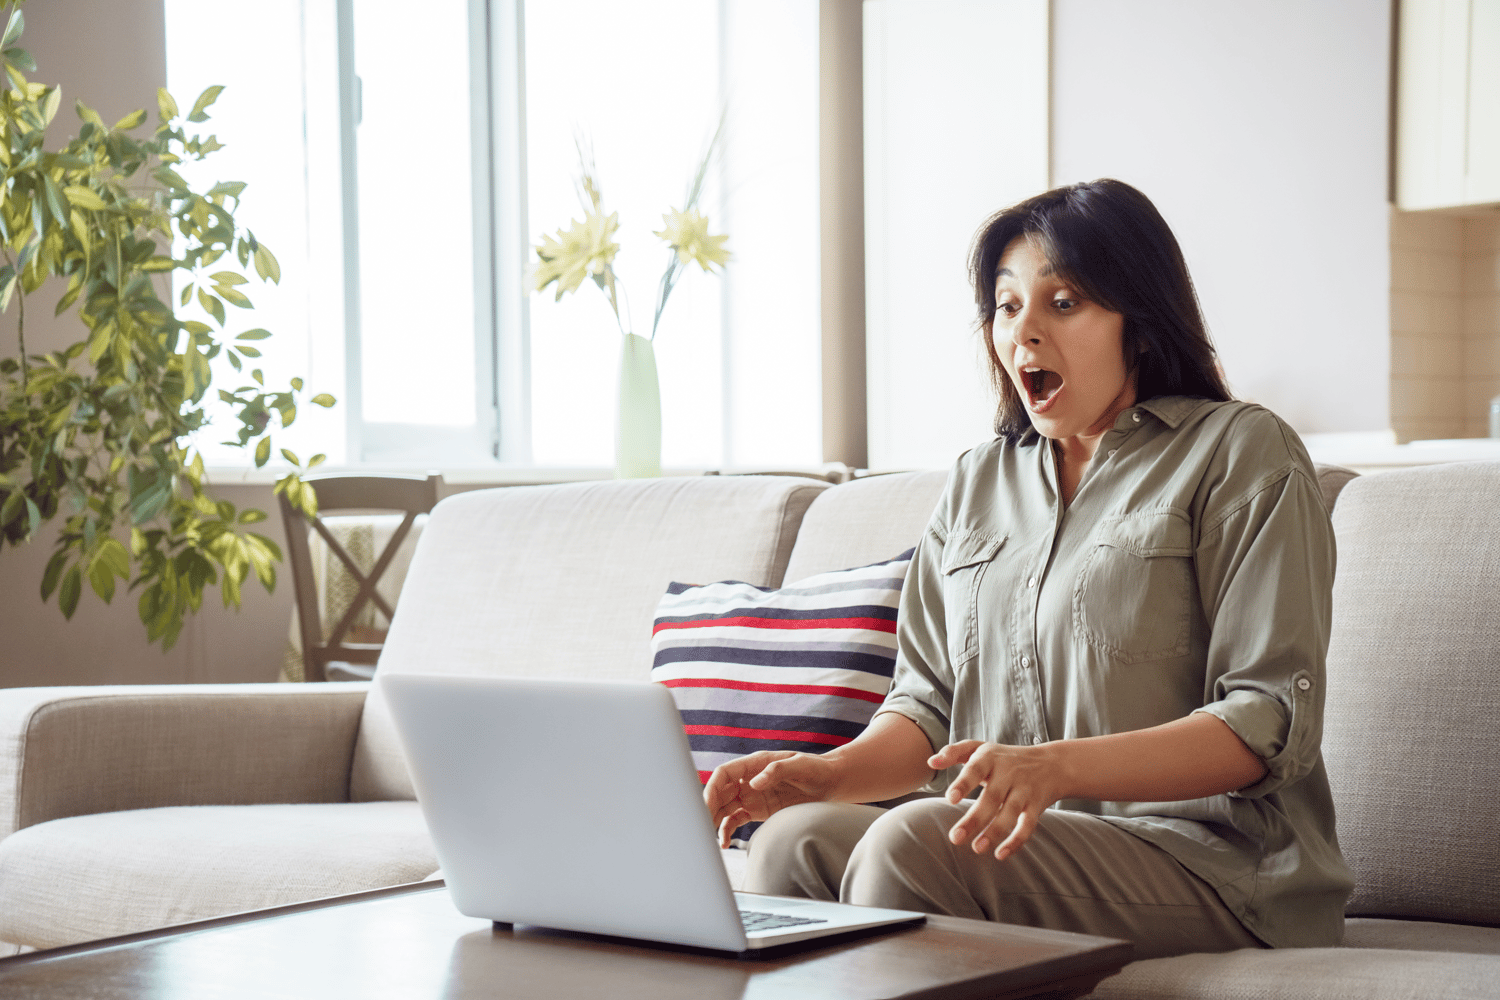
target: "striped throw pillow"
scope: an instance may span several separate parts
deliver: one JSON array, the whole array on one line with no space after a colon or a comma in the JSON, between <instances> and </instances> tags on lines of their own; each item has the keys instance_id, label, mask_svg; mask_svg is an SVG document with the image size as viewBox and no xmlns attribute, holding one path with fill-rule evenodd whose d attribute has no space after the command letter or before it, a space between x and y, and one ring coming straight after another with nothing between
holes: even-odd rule
<instances>
[{"instance_id":1,"label":"striped throw pillow","mask_svg":"<svg viewBox=\"0 0 1500 1000\"><path fill-rule=\"evenodd\" d=\"M705 782L718 764L758 750L791 750L818 754L853 740L870 721L889 688L895 660L897 607L912 549L890 561L813 576L775 590L732 581L700 585L672 583L658 606L654 627L652 679L670 688L682 718L700 780ZM741 847L758 824L740 826L732 840Z\"/></svg>"}]
</instances>

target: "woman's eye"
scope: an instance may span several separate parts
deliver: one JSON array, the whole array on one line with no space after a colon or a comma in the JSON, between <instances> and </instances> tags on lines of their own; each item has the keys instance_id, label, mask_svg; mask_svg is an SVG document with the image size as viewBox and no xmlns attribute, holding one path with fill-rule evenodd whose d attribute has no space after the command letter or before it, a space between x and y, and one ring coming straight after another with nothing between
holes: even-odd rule
<instances>
[{"instance_id":1,"label":"woman's eye","mask_svg":"<svg viewBox=\"0 0 1500 1000\"><path fill-rule=\"evenodd\" d=\"M1054 307L1062 311L1067 311L1073 308L1078 304L1076 300L1065 298L1059 298L1053 300Z\"/></svg>"},{"instance_id":2,"label":"woman's eye","mask_svg":"<svg viewBox=\"0 0 1500 1000\"><path fill-rule=\"evenodd\" d=\"M1019 309L1018 304L1013 302L1002 302L997 305L997 310L1008 317L1013 316Z\"/></svg>"}]
</instances>

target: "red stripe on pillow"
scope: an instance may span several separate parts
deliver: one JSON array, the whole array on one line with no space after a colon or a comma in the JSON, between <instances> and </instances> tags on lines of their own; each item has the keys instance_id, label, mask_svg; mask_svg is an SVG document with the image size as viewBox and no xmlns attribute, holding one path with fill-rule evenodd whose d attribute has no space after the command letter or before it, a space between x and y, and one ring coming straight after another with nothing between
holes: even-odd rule
<instances>
[{"instance_id":1,"label":"red stripe on pillow","mask_svg":"<svg viewBox=\"0 0 1500 1000\"><path fill-rule=\"evenodd\" d=\"M699 770L697 772L701 784L706 784L712 775L712 771L707 771Z\"/></svg>"},{"instance_id":2,"label":"red stripe on pillow","mask_svg":"<svg viewBox=\"0 0 1500 1000\"><path fill-rule=\"evenodd\" d=\"M850 738L820 733L793 731L763 730L721 726L697 725L687 725L683 728L688 735L715 735L757 739L778 740L785 740L801 742L821 743L837 746L850 742Z\"/></svg>"},{"instance_id":3,"label":"red stripe on pillow","mask_svg":"<svg viewBox=\"0 0 1500 1000\"><path fill-rule=\"evenodd\" d=\"M878 704L885 700L886 695L850 687L761 683L718 678L678 678L658 681L668 688L683 687L703 687L779 693L814 694L854 698Z\"/></svg>"},{"instance_id":4,"label":"red stripe on pillow","mask_svg":"<svg viewBox=\"0 0 1500 1000\"><path fill-rule=\"evenodd\" d=\"M783 619L743 616L739 617L712 618L677 622L656 622L653 628L653 635L663 630L708 627L743 627L781 629L864 629L896 634L896 622L883 619L868 618Z\"/></svg>"}]
</instances>

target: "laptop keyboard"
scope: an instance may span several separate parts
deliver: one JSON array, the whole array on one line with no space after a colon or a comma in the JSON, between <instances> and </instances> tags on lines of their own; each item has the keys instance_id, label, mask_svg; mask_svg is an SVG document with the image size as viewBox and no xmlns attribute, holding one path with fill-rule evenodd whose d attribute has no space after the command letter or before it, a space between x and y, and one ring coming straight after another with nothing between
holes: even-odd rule
<instances>
[{"instance_id":1,"label":"laptop keyboard","mask_svg":"<svg viewBox=\"0 0 1500 1000\"><path fill-rule=\"evenodd\" d=\"M827 919L800 917L770 912L739 910L744 929L748 932L769 930L807 924L826 923Z\"/></svg>"}]
</instances>

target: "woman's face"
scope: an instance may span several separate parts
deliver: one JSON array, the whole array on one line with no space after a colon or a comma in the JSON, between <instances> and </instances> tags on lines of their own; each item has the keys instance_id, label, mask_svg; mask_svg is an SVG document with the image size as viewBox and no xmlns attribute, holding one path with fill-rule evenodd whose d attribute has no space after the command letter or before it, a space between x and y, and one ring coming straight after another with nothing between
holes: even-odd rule
<instances>
[{"instance_id":1,"label":"woman's face","mask_svg":"<svg viewBox=\"0 0 1500 1000\"><path fill-rule=\"evenodd\" d=\"M996 310L992 331L993 345L1037 432L1048 439L1094 438L1110 428L1118 415L1135 402L1135 375L1125 364L1123 345L1123 316L1085 299L1054 271L1037 245L1024 237L1014 240L1002 255L996 281Z\"/></svg>"}]
</instances>

